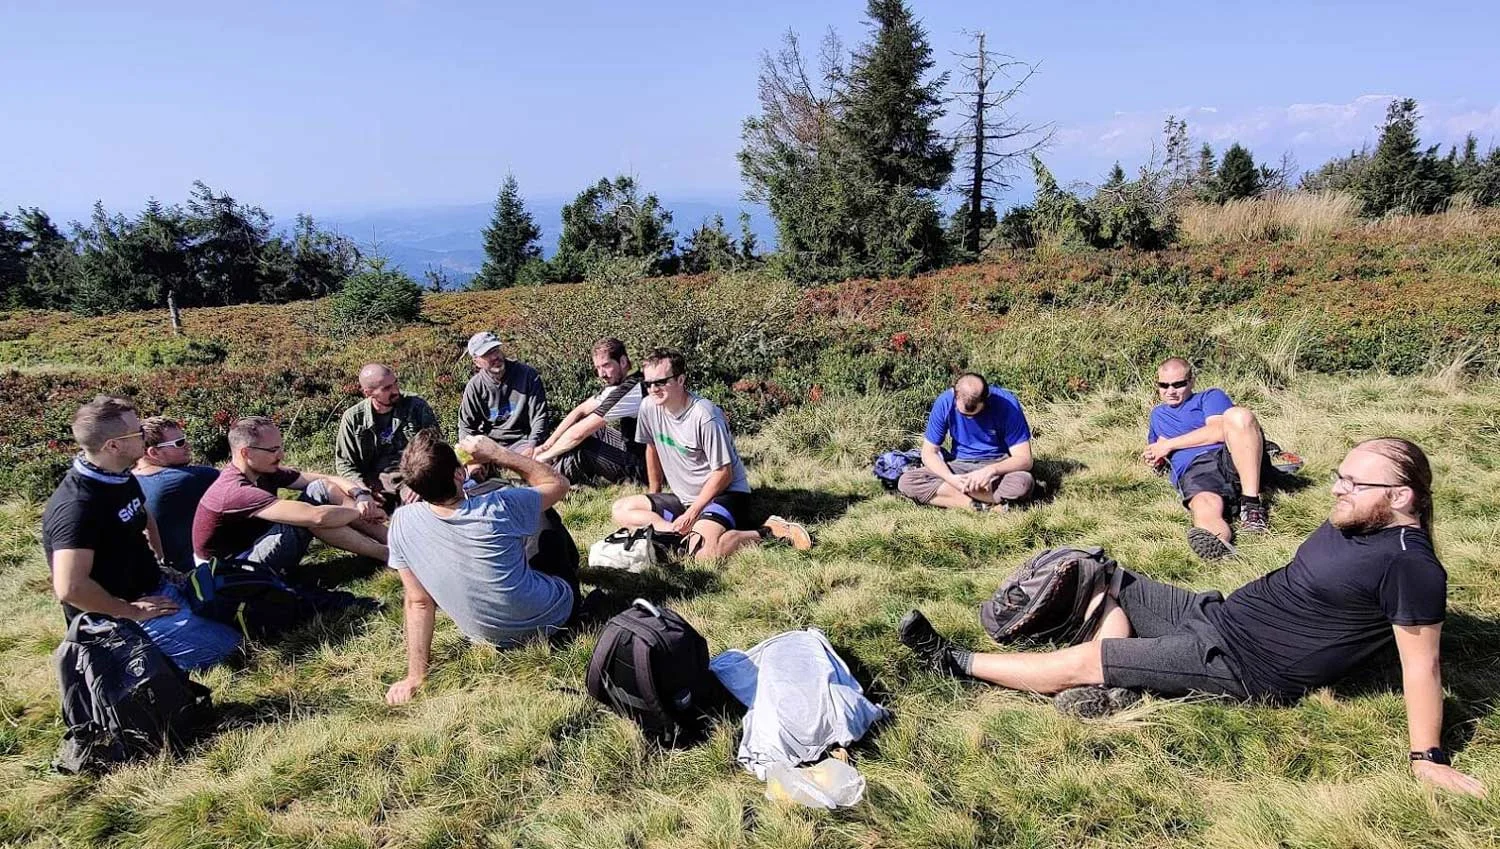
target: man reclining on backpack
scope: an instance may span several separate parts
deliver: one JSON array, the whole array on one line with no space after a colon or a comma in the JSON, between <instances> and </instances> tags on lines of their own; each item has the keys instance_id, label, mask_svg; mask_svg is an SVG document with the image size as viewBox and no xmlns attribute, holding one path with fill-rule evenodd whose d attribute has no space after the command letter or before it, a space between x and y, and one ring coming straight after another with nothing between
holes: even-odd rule
<instances>
[{"instance_id":1,"label":"man reclining on backpack","mask_svg":"<svg viewBox=\"0 0 1500 849\"><path fill-rule=\"evenodd\" d=\"M83 611L137 620L160 650L185 670L220 662L239 647L240 635L235 629L192 613L180 588L170 581L158 564L164 553L158 528L149 513L140 483L128 470L145 454L142 426L133 405L123 398L100 396L76 411L71 430L82 451L46 505L42 520L42 543L51 573L53 589L69 624Z\"/></svg>"},{"instance_id":2,"label":"man reclining on backpack","mask_svg":"<svg viewBox=\"0 0 1500 849\"><path fill-rule=\"evenodd\" d=\"M396 509L389 532L389 566L399 572L403 584L408 676L390 686L385 700L392 705L408 702L427 676L436 609L444 609L468 638L505 648L538 634L548 635L565 626L572 618L578 597L577 550L570 544L548 546L546 538L536 556L527 560L527 539L540 535L545 538L543 513L566 498L569 482L549 466L501 446L486 436L466 436L459 444L475 461L520 473L527 486L490 488L481 495L465 492L465 469L454 451L433 429L416 434L402 455L402 481L422 499Z\"/></svg>"},{"instance_id":3,"label":"man reclining on backpack","mask_svg":"<svg viewBox=\"0 0 1500 849\"><path fill-rule=\"evenodd\" d=\"M1454 791L1483 796L1481 783L1452 769L1440 745L1443 697L1438 646L1446 604L1446 573L1432 550L1431 469L1422 449L1403 439L1386 437L1362 442L1348 453L1333 476L1331 517L1302 544L1289 564L1236 590L1226 599L1218 592L1194 593L1120 569L1118 587L1099 593L1091 603L1104 605L1103 621L1091 642L1046 653L976 653L962 650L936 632L920 611L910 611L899 626L900 639L932 668L1022 691L1058 695L1055 702L1064 711L1096 717L1133 701L1135 689L1171 696L1198 692L1248 698L1294 699L1342 677L1394 642L1400 658L1414 772L1424 781Z\"/></svg>"}]
</instances>

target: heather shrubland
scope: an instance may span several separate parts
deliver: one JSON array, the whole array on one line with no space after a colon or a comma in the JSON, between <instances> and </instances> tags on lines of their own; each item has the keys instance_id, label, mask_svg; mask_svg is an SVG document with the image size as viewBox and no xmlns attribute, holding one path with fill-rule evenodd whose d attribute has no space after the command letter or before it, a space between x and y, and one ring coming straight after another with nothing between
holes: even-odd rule
<instances>
[{"instance_id":1,"label":"heather shrubland","mask_svg":"<svg viewBox=\"0 0 1500 849\"><path fill-rule=\"evenodd\" d=\"M900 280L860 280L804 288L751 272L424 296L417 321L368 333L335 321L329 302L184 310L184 336L172 337L165 312L83 319L60 313L0 313L0 610L0 782L0 846L245 846L962 846L1489 847L1500 839L1498 803L1430 795L1409 777L1402 698L1385 666L1287 707L1155 699L1104 723L1063 719L1042 699L939 678L921 669L895 639L894 622L913 605L968 645L990 649L974 610L1007 570L1043 546L1103 544L1125 564L1160 579L1225 590L1283 563L1329 509L1321 481L1355 439L1385 432L1411 437L1431 451L1437 478L1438 550L1450 574L1450 618L1444 634L1445 740L1463 767L1499 790L1500 596L1493 559L1500 491L1500 222L1479 213L1471 227L1392 221L1277 242L1228 240L1158 251L1004 252L985 262ZM620 335L634 352L662 343L687 350L695 383L729 410L756 489L755 507L808 521L819 542L809 555L775 548L743 552L722 565L657 572L633 581L586 571L583 584L667 600L699 626L716 652L810 624L823 629L894 718L852 750L870 786L863 804L825 814L775 804L733 762L738 724L726 718L700 748L663 753L581 692L595 631L503 652L469 644L440 616L431 679L410 707L387 708L381 695L403 669L399 579L362 572L347 586L388 602L382 614L318 621L274 645L254 645L243 665L205 672L226 724L190 751L91 779L57 776L47 766L63 732L49 654L64 631L38 544L40 505L73 452L66 426L76 404L101 391L129 393L145 411L183 418L201 458L222 460L230 421L261 412L281 419L292 466L328 467L337 415L356 398L355 369L369 359L393 364L407 390L427 396L449 429L468 373L462 339L480 328L498 329L514 355L537 366L564 408L592 388L587 345L604 334ZM1239 559L1204 565L1184 545L1185 517L1167 486L1137 463L1155 360L1170 353L1193 357L1204 378L1260 412L1271 438L1307 457L1306 488L1276 496L1272 534L1242 543ZM961 369L978 369L1018 391L1033 422L1044 501L1028 511L973 516L920 508L884 493L866 469L874 452L913 441L932 397ZM577 490L561 511L580 544L610 531L609 504L624 488ZM350 564L316 548L317 569L349 571Z\"/></svg>"}]
</instances>

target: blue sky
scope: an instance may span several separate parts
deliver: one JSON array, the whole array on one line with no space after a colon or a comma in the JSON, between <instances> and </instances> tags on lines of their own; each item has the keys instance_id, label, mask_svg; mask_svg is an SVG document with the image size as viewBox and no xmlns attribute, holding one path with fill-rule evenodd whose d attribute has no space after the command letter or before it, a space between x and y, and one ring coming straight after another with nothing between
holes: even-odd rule
<instances>
[{"instance_id":1,"label":"blue sky","mask_svg":"<svg viewBox=\"0 0 1500 849\"><path fill-rule=\"evenodd\" d=\"M864 38L863 2L454 2L148 3L0 2L0 208L37 204L63 218L81 216L94 200L131 212L151 196L179 202L196 178L283 215L294 210L344 214L375 209L487 201L508 169L515 172L527 197L565 198L602 176L625 171L665 198L724 198L741 192L735 157L741 120L754 112L759 57L790 27L814 44L831 25L850 47ZM1413 96L1424 104L1424 137L1447 142L1473 130L1485 146L1500 142L1499 4L1486 2L1018 3L931 0L914 4L943 66L965 45L964 30L985 30L993 48L1041 64L1017 110L1027 120L1056 123L1057 135L1045 158L1064 181L1096 178L1117 158L1129 169L1149 155L1167 113L1186 117L1194 137L1221 148L1238 139L1266 160L1291 150L1304 169L1372 137L1391 95Z\"/></svg>"}]
</instances>

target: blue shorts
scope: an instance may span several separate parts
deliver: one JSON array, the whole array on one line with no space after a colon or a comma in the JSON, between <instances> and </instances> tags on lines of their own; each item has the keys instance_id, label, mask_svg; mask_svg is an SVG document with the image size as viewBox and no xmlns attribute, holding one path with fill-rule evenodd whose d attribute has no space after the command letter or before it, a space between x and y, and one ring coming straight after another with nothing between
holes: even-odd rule
<instances>
[{"instance_id":1,"label":"blue shorts","mask_svg":"<svg viewBox=\"0 0 1500 849\"><path fill-rule=\"evenodd\" d=\"M744 519L748 506L748 493L734 492L725 492L714 498L702 513L700 519L714 522L729 530L735 530ZM686 512L687 508L677 496L669 493L656 493L645 496L650 500L652 511L671 521Z\"/></svg>"},{"instance_id":2,"label":"blue shorts","mask_svg":"<svg viewBox=\"0 0 1500 849\"><path fill-rule=\"evenodd\" d=\"M241 633L228 625L200 616L193 612L187 596L175 585L163 584L150 594L163 596L173 601L180 609L175 613L144 620L139 623L158 648L184 670L207 667L219 663L240 647Z\"/></svg>"}]
</instances>

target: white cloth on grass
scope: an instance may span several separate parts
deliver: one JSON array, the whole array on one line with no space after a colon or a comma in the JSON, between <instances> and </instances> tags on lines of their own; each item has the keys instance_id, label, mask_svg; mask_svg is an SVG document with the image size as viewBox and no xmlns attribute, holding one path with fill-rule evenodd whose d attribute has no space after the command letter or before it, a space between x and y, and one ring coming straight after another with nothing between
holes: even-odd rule
<instances>
[{"instance_id":1,"label":"white cloth on grass","mask_svg":"<svg viewBox=\"0 0 1500 849\"><path fill-rule=\"evenodd\" d=\"M845 746L862 737L873 723L885 717L886 710L865 698L862 687L819 629L786 632L765 640L747 651L729 650L712 659L710 667L729 692L749 708L743 720L743 735L736 760L759 779L765 780L768 769L777 764L795 765L817 760L831 746Z\"/></svg>"}]
</instances>

